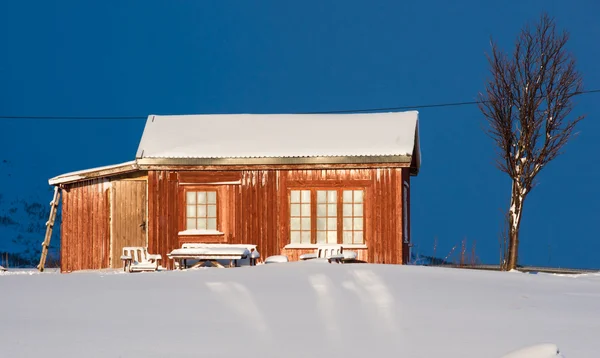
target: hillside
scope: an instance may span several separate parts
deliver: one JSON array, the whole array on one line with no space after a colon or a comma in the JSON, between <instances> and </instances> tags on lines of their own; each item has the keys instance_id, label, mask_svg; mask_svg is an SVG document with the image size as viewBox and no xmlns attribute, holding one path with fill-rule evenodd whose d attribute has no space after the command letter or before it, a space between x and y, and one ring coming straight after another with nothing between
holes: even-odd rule
<instances>
[{"instance_id":1,"label":"hillside","mask_svg":"<svg viewBox=\"0 0 600 358\"><path fill-rule=\"evenodd\" d=\"M24 169L17 166L7 159L0 161L0 265L7 267L33 267L39 262L41 246L46 230L45 224L48 219L50 207L49 203L52 199L52 188L38 183L28 188L29 183L23 182L29 177L23 173ZM51 267L58 258L58 250L60 237L59 232L60 228L58 224L54 230L48 259L48 263ZM60 223L60 210L58 218ZM29 190L24 190L24 186Z\"/></svg>"}]
</instances>

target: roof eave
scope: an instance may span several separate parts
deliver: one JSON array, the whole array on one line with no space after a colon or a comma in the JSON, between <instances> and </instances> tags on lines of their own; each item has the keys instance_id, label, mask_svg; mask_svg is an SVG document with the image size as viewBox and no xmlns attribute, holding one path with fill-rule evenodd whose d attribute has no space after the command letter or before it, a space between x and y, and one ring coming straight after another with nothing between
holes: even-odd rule
<instances>
[{"instance_id":1,"label":"roof eave","mask_svg":"<svg viewBox=\"0 0 600 358\"><path fill-rule=\"evenodd\" d=\"M73 183L93 179L134 172L139 170L139 165L134 161L127 162L110 166L94 168L85 170L67 173L49 179L49 184L54 186Z\"/></svg>"},{"instance_id":2,"label":"roof eave","mask_svg":"<svg viewBox=\"0 0 600 358\"><path fill-rule=\"evenodd\" d=\"M319 164L359 164L382 163L412 163L412 155L383 155L381 156L332 156L310 157L267 157L245 158L147 158L149 157L137 159L138 165L211 165L227 166L242 165L286 165Z\"/></svg>"}]
</instances>

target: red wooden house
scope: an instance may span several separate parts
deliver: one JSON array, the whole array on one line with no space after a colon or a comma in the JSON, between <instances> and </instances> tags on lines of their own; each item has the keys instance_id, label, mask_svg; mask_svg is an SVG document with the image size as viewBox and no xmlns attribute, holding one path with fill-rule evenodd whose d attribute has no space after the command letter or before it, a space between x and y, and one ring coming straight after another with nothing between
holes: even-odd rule
<instances>
[{"instance_id":1,"label":"red wooden house","mask_svg":"<svg viewBox=\"0 0 600 358\"><path fill-rule=\"evenodd\" d=\"M149 116L134 161L64 174L50 179L49 183L60 188L62 201L61 242L61 271L66 272L84 269L121 268L120 254L123 246L148 246L148 252L162 254L164 267L173 268L166 255L185 242L255 244L262 257L283 254L295 261L302 253L313 252L319 243L339 243L358 253L359 259L371 263L401 264L408 262L410 237L410 177L417 175L420 165L418 111L404 112L352 114L270 114Z\"/></svg>"}]
</instances>

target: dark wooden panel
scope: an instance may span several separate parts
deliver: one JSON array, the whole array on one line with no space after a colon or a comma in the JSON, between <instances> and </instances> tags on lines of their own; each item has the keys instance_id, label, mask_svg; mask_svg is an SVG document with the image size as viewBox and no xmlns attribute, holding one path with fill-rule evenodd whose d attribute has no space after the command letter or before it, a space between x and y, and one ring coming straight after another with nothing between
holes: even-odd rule
<instances>
[{"instance_id":1,"label":"dark wooden panel","mask_svg":"<svg viewBox=\"0 0 600 358\"><path fill-rule=\"evenodd\" d=\"M150 171L148 174L148 206L149 210L148 229L148 248L151 253L157 253L163 256L162 265L168 269L172 269L172 262L168 259L167 254L179 246L178 235L177 237L179 212L184 209L180 207L181 203L179 201L177 176L170 172L164 171Z\"/></svg>"},{"instance_id":2,"label":"dark wooden panel","mask_svg":"<svg viewBox=\"0 0 600 358\"><path fill-rule=\"evenodd\" d=\"M408 183L408 189L406 193L406 201L404 195L404 191L402 191L402 204L401 209L406 212L407 223L406 221L407 229L408 243L404 243L403 244L403 248L402 255L403 263L408 263L410 260L410 254L411 232L411 223L410 216L411 218L410 201L410 174L408 170L404 170L402 173L402 189L404 189L404 182ZM402 240L404 241L404 216L402 216L403 220L402 223L401 228L403 235ZM403 205L406 204L406 206Z\"/></svg>"},{"instance_id":3,"label":"dark wooden panel","mask_svg":"<svg viewBox=\"0 0 600 358\"><path fill-rule=\"evenodd\" d=\"M146 227L147 223L146 208L146 182L141 180L124 180L122 181L113 181L111 190L112 198L111 223L112 227L111 234L111 250L112 254L111 261L111 267L116 268L123 267L120 258L122 254L122 248L126 246L147 246Z\"/></svg>"},{"instance_id":4,"label":"dark wooden panel","mask_svg":"<svg viewBox=\"0 0 600 358\"><path fill-rule=\"evenodd\" d=\"M182 183L198 183L196 184L219 182L228 182L237 181L241 180L242 174L240 171L182 171L178 173L179 175L179 182Z\"/></svg>"},{"instance_id":5,"label":"dark wooden panel","mask_svg":"<svg viewBox=\"0 0 600 358\"><path fill-rule=\"evenodd\" d=\"M108 259L106 250L108 243L107 213L109 209L106 193L109 187L109 183L101 179L95 179L68 185L62 192L61 252L61 272L68 272L86 269L95 269L106 268Z\"/></svg>"}]
</instances>

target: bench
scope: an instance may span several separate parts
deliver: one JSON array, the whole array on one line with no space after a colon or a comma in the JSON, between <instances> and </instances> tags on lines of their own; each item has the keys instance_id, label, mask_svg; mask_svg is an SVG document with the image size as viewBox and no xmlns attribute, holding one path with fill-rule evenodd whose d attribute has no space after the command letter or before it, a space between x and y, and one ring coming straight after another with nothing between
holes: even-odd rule
<instances>
[{"instance_id":1,"label":"bench","mask_svg":"<svg viewBox=\"0 0 600 358\"><path fill-rule=\"evenodd\" d=\"M250 244L214 244L192 243L184 243L181 248L171 251L167 256L174 261L175 268L179 269L187 267L187 260L198 260L198 263L192 266L192 268L198 267L208 262L217 267L225 267L217 261L222 260L229 260L229 267L238 267L238 260L248 259L250 265L254 266L260 255L256 249L256 245Z\"/></svg>"}]
</instances>

